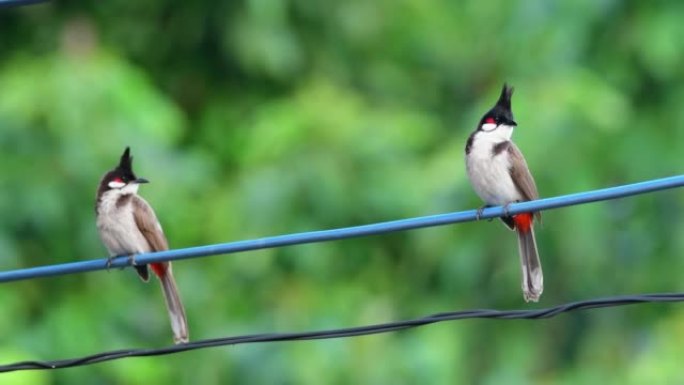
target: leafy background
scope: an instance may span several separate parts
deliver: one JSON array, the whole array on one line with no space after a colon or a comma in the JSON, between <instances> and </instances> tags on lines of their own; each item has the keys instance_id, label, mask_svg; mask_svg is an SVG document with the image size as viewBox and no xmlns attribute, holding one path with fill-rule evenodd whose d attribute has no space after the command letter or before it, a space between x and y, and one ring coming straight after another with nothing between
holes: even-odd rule
<instances>
[{"instance_id":1,"label":"leafy background","mask_svg":"<svg viewBox=\"0 0 684 385\"><path fill-rule=\"evenodd\" d=\"M0 270L105 257L94 226L93 199L100 176L115 164L124 146L131 145L137 173L153 181L141 191L156 209L173 247L184 247L468 209L481 205L464 176L463 144L482 113L493 103L504 80L515 86L516 141L526 155L543 197L682 173L684 133L684 45L683 2L616 0L514 1L365 0L335 1L272 0L167 2L110 0L105 2L57 1L28 7L0 9ZM532 308L585 298L630 293L683 290L684 204L680 190L547 212L537 235L546 275L546 290L538 306L522 302L514 235L497 223L473 223L351 240L176 262L175 270L195 339L250 333L320 329L382 322L449 310L473 308ZM66 370L4 374L2 384L228 384L427 384L450 383L509 384L680 383L684 312L678 305L650 305L570 314L544 321L459 321L398 333L341 340L264 344L210 349L157 358L129 359ZM0 287L0 362L74 357L110 349L165 346L172 343L159 289L126 270L73 275L4 284Z\"/></svg>"}]
</instances>

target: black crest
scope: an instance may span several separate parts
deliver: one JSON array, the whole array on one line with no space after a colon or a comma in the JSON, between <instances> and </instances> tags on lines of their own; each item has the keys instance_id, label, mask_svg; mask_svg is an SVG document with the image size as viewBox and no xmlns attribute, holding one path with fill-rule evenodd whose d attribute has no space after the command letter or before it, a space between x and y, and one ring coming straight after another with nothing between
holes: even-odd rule
<instances>
[{"instance_id":1,"label":"black crest","mask_svg":"<svg viewBox=\"0 0 684 385\"><path fill-rule=\"evenodd\" d=\"M497 106L499 106L506 110L511 111L511 99L514 89L513 87L509 87L505 82L502 88L500 96L497 102Z\"/></svg>"},{"instance_id":2,"label":"black crest","mask_svg":"<svg viewBox=\"0 0 684 385\"><path fill-rule=\"evenodd\" d=\"M130 148L126 146L126 148L120 159L120 162L118 166L114 171L116 173L121 176L125 183L126 182L137 179L132 169L132 162L133 158L130 154Z\"/></svg>"},{"instance_id":3,"label":"black crest","mask_svg":"<svg viewBox=\"0 0 684 385\"><path fill-rule=\"evenodd\" d=\"M517 125L514 119L511 107L511 99L514 88L509 86L505 82L498 100L494 107L485 114L481 120L480 125L492 119L497 124Z\"/></svg>"}]
</instances>

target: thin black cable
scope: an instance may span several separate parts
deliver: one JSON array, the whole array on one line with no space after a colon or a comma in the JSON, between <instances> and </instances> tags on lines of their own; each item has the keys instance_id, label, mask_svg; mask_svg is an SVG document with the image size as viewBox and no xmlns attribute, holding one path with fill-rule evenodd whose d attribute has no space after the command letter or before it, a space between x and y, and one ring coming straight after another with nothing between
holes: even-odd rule
<instances>
[{"instance_id":1,"label":"thin black cable","mask_svg":"<svg viewBox=\"0 0 684 385\"><path fill-rule=\"evenodd\" d=\"M74 367L131 357L143 357L165 355L212 347L265 342L294 341L323 339L344 338L397 331L441 322L468 319L501 319L505 320L524 319L536 320L551 318L566 312L621 306L633 304L650 303L684 302L684 293L656 293L652 294L617 296L573 302L547 308L527 310L512 310L478 309L439 313L415 319L363 326L327 330L286 333L268 333L200 340L184 344L152 349L127 349L99 353L78 358L49 361L24 361L0 366L0 372L6 372L22 370L55 369Z\"/></svg>"}]
</instances>

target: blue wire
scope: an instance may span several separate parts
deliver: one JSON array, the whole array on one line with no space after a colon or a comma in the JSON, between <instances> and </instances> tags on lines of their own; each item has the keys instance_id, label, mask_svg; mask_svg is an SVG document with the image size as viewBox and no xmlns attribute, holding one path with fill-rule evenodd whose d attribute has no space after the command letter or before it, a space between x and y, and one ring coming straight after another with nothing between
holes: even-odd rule
<instances>
[{"instance_id":1,"label":"blue wire","mask_svg":"<svg viewBox=\"0 0 684 385\"><path fill-rule=\"evenodd\" d=\"M22 6L31 5L45 2L50 0L0 0L0 8L6 8Z\"/></svg>"},{"instance_id":2,"label":"blue wire","mask_svg":"<svg viewBox=\"0 0 684 385\"><path fill-rule=\"evenodd\" d=\"M411 218L344 228L291 234L225 243L141 254L135 257L136 263L141 264L185 259L206 256L280 247L294 245L321 242L381 234L398 231L430 227L476 220L477 209L458 212ZM538 211L624 197L684 186L684 175L675 176L597 190L577 193L509 205L507 214ZM4 282L107 269L106 259L98 259L0 272L0 282ZM499 217L506 214L502 206L484 209L480 218L485 219ZM124 267L130 264L129 258L117 257L111 263L110 268Z\"/></svg>"}]
</instances>

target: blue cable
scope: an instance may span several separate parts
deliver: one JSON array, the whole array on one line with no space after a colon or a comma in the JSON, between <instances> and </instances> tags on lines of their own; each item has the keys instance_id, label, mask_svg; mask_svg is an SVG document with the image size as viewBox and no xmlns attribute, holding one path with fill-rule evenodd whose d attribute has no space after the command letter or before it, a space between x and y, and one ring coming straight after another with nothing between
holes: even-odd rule
<instances>
[{"instance_id":1,"label":"blue cable","mask_svg":"<svg viewBox=\"0 0 684 385\"><path fill-rule=\"evenodd\" d=\"M23 6L36 4L45 2L50 0L0 0L0 8L6 8Z\"/></svg>"},{"instance_id":2,"label":"blue cable","mask_svg":"<svg viewBox=\"0 0 684 385\"><path fill-rule=\"evenodd\" d=\"M194 247L141 254L135 257L137 263L142 264L248 251L294 245L338 240L405 230L431 227L477 220L477 209L458 212L411 218L351 227L274 236L257 239ZM608 188L512 204L508 208L508 214L537 211L613 199L684 186L684 175L670 177ZM0 282L5 282L107 269L106 259L91 260L5 271L0 273ZM480 218L485 219L499 217L506 214L501 206L484 209ZM117 257L111 263L110 268L124 267L130 264L129 258Z\"/></svg>"}]
</instances>

